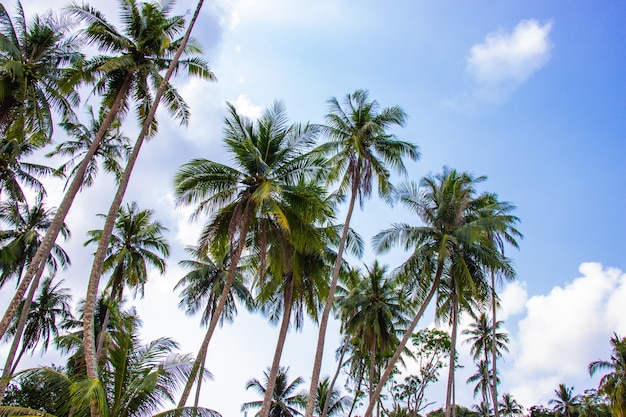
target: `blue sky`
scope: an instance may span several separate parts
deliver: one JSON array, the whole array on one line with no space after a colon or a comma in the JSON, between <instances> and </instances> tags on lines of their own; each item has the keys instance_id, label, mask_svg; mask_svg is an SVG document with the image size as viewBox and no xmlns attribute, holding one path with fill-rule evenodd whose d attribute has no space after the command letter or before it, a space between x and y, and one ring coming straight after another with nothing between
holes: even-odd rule
<instances>
[{"instance_id":1,"label":"blue sky","mask_svg":"<svg viewBox=\"0 0 626 417\"><path fill-rule=\"evenodd\" d=\"M165 277L153 273L144 300L128 300L141 311L146 339L169 335L181 342L183 351L196 351L203 333L196 318L188 318L175 308L178 300L172 289L182 274L176 263L184 257L183 245L193 243L199 226L187 222L188 211L174 208L171 183L175 169L192 158L203 157L228 162L220 143L225 100L234 103L240 111L255 117L276 99L283 100L293 121L322 122L327 100L364 88L383 106L399 105L410 115L406 128L394 130L398 138L418 143L423 157L418 163L409 163L409 179L417 181L426 174L440 172L444 165L488 177L482 188L516 205L524 237L519 251L509 251L517 266L518 280L503 290L503 317L511 337L511 351L501 368L502 392L509 391L526 406L547 402L560 381L574 386L577 392L596 386L585 371L589 361L608 356L608 339L614 331L626 336L626 319L622 307L626 299L626 220L626 170L623 161L626 150L626 52L626 3L617 1L439 1L336 1L242 0L207 2L193 35L201 42L218 83L181 79L175 82L191 107L192 120L187 129L171 124L162 112L160 134L145 146L126 197L156 211L156 217L168 226L173 250ZM257 315L241 314L234 325L218 332L209 350L209 367L216 379L204 385L203 402L227 416L239 415L240 404L256 397L243 389L246 381L260 373L270 364L277 332ZM101 227L94 215L108 210L111 182L102 176L96 185L78 198L68 220L74 236L67 246L75 266L61 276L81 295L90 262L90 249L81 248L86 230ZM353 225L369 243L372 236L395 221L418 222L400 207L390 208L374 198L355 216ZM283 362L291 368L290 375L309 379L317 329L308 322L301 333L290 333ZM459 377L458 403L471 405L471 387L462 384L474 368L467 359ZM401 251L379 258L393 269L404 260ZM115 6L101 0L90 3L115 20ZM24 3L27 14L48 8L48 2L33 0ZM323 374L332 373L334 345L326 349ZM192 1L178 0L177 9L182 13L196 6ZM356 263L372 265L375 255L369 247L364 258ZM444 393L435 387L430 394L440 407ZM126 123L130 137L136 133L133 117ZM337 324L329 332L330 344L337 340ZM432 316L423 319L424 327L432 322ZM58 204L52 192L49 204ZM31 363L44 363L37 355Z\"/></svg>"}]
</instances>

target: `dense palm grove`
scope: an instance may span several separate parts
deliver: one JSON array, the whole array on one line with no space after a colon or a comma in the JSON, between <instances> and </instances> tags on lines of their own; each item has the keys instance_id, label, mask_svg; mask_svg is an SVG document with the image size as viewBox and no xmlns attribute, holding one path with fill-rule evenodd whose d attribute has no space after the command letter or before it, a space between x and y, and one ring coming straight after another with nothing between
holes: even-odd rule
<instances>
[{"instance_id":1,"label":"dense palm grove","mask_svg":"<svg viewBox=\"0 0 626 417\"><path fill-rule=\"evenodd\" d=\"M186 249L190 258L179 262L188 271L176 285L182 310L199 317L206 334L195 356L180 354L176 342L166 337L147 342L140 339L141 318L123 303L128 292L143 296L149 268L162 272L171 249L155 212L123 198L144 139L159 134L155 111L162 102L175 120L185 125L191 111L169 80L173 73L215 79L190 33L203 1L199 2L190 23L172 14L173 2L119 1L120 30L89 4L69 4L60 18L52 14L26 17L19 2L12 14L0 3L0 224L0 287L17 287L0 323L0 337L8 347L0 381L0 415L108 416L187 415L218 416L218 411L199 406L202 382L212 377L204 365L217 325L235 321L239 307L261 312L280 328L272 363L262 377L250 379L245 388L257 391L260 400L243 403L241 409L263 416L418 416L437 401L445 405L431 416L626 416L626 339L613 335L611 358L589 364L589 373L602 375L599 387L577 394L565 384L558 385L549 404L524 410L510 393L498 393L497 360L507 352L508 337L498 319L498 283L516 278L512 262L503 252L522 239L513 205L477 188L487 179L449 168L415 182L391 183L392 174L406 175L405 161L420 159L417 145L397 139L390 131L405 124L407 116L399 106L381 108L364 89L330 101L324 125L289 122L284 105L278 101L257 120L250 120L228 103L222 139L233 161L231 166L200 157L182 165L173 177L177 204L194 209L194 218L205 219L197 244ZM95 249L87 294L72 294L56 276L58 269L70 268L70 255L61 247L72 226L64 222L77 193L96 182L101 169L115 177L118 187L101 229L89 231L84 243ZM408 253L406 261L393 268L375 261L360 268L347 262L346 255L361 256L365 243L350 223L356 204L363 208L374 191L385 201L401 204L416 216L413 224L398 223L374 236L373 247L380 254L396 249ZM291 375L281 358L289 328L299 328L307 316L319 324L318 344L307 391L302 377ZM331 316L341 322L341 341L333 376L320 378L327 326ZM66 364L19 371L23 355L53 348L65 354ZM43 177L56 175L67 180L59 208L46 207ZM470 345L476 373L458 385L454 371L459 365L457 349L462 342ZM88 125L83 125L74 111L86 86L100 99L98 109L88 108ZM133 113L143 127L134 143L122 132L122 124ZM454 403L457 389L472 389L477 402L470 410ZM447 382L445 398L429 398L427 388L443 377ZM416 327L430 306L442 330ZM30 156L49 155L63 161L54 167L31 163ZM470 327L459 329L461 314L473 318ZM408 375L404 363L415 362ZM345 209L345 218L338 218L339 208ZM100 51L87 57L87 48Z\"/></svg>"}]
</instances>

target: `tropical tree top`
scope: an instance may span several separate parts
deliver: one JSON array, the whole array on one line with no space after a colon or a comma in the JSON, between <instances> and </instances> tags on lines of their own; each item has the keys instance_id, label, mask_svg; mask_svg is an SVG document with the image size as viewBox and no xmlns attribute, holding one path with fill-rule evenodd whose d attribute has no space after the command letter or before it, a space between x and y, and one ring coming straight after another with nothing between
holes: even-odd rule
<instances>
[{"instance_id":1,"label":"tropical tree top","mask_svg":"<svg viewBox=\"0 0 626 417\"><path fill-rule=\"evenodd\" d=\"M156 268L162 275L165 271L166 266L165 259L169 254L169 244L162 234L168 230L159 222L152 219L154 212L150 210L140 210L136 202L132 202L121 208L118 214L111 240L103 266L104 271L114 270L108 285L111 286L112 294L117 298L121 298L122 280L139 295L143 297L143 288L148 278L147 274L148 264ZM85 245L99 241L103 230L90 230L88 234L90 238L86 241Z\"/></svg>"},{"instance_id":2,"label":"tropical tree top","mask_svg":"<svg viewBox=\"0 0 626 417\"><path fill-rule=\"evenodd\" d=\"M329 113L325 116L326 124L323 128L329 141L318 148L320 152L330 156L327 175L330 182L339 181L338 195L348 195L352 189L357 190L360 203L370 196L374 179L377 181L379 195L385 198L389 197L393 188L390 182L390 167L400 173L406 173L403 157L408 157L413 160L418 160L420 156L417 145L396 139L388 130L392 126L404 126L407 115L398 105L381 109L376 100L370 100L368 90L359 90L345 96L343 107L335 97L328 100Z\"/></svg>"},{"instance_id":3,"label":"tropical tree top","mask_svg":"<svg viewBox=\"0 0 626 417\"><path fill-rule=\"evenodd\" d=\"M306 399L304 395L300 394L295 394L296 389L304 382L301 376L290 382L288 381L288 367L281 367L278 372L275 387L272 397L271 406L269 414L272 417L292 417L302 415L300 409L304 406ZM264 395L266 390L264 385L257 379L255 378L248 381L246 385L246 389L252 389L261 395ZM252 401L242 404L241 410L244 411L254 408L258 408L262 406L262 401ZM269 377L269 368L264 374L265 382Z\"/></svg>"},{"instance_id":4,"label":"tropical tree top","mask_svg":"<svg viewBox=\"0 0 626 417\"><path fill-rule=\"evenodd\" d=\"M55 17L52 13L45 16L34 16L28 23L21 4L18 0L14 19L9 15L3 4L0 4L0 132L9 139L22 141L27 139L38 147L50 141L53 129L52 110L57 110L66 117L72 114L72 106L77 106L79 99L77 93L70 89L63 94L60 90L58 83L66 70L68 64L79 59L76 39L67 36L68 31L72 26L69 20Z\"/></svg>"},{"instance_id":5,"label":"tropical tree top","mask_svg":"<svg viewBox=\"0 0 626 417\"><path fill-rule=\"evenodd\" d=\"M164 80L160 72L166 70L182 41L182 34L185 28L185 21L182 15L170 16L174 6L174 1L153 1L119 0L119 17L124 26L121 31L111 24L101 12L87 4L71 3L68 7L70 14L85 22L87 26L78 37L86 43L98 47L105 55L98 55L78 63L66 79L66 85L71 86L82 83L94 84L94 92L103 97L103 106L110 108L114 104L119 93L130 80L130 95L124 94L121 98L120 114L125 114L129 108L131 97L134 101L136 112L141 124L146 118L153 103L153 93ZM183 124L188 123L189 115L188 106L173 86L168 83L162 98L169 112ZM216 79L206 63L201 57L195 56L178 61L177 69L184 68L189 74L210 80ZM188 55L200 53L200 48L192 38L186 46L184 53ZM153 119L149 135L156 133L157 122Z\"/></svg>"}]
</instances>

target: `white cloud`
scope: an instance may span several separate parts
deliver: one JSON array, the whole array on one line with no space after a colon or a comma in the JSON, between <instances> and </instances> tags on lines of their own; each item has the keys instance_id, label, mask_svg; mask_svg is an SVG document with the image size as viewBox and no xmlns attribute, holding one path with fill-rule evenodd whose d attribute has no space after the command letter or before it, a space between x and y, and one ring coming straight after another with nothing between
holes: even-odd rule
<instances>
[{"instance_id":1,"label":"white cloud","mask_svg":"<svg viewBox=\"0 0 626 417\"><path fill-rule=\"evenodd\" d=\"M548 22L542 25L535 20L522 20L511 33L500 31L488 34L484 43L475 45L471 48L467 61L467 69L476 82L489 84L510 83L520 83L526 80L547 62L552 45L549 39L552 24Z\"/></svg>"},{"instance_id":2,"label":"white cloud","mask_svg":"<svg viewBox=\"0 0 626 417\"><path fill-rule=\"evenodd\" d=\"M254 104L245 94L240 94L236 99L231 101L231 102L235 107L240 115L246 116L252 119L256 119L260 117L262 113L262 107Z\"/></svg>"},{"instance_id":3,"label":"white cloud","mask_svg":"<svg viewBox=\"0 0 626 417\"><path fill-rule=\"evenodd\" d=\"M500 295L501 305L500 311L496 319L504 321L513 316L523 312L525 309L526 302L528 298L526 287L526 283L524 282L515 281L506 285Z\"/></svg>"},{"instance_id":4,"label":"white cloud","mask_svg":"<svg viewBox=\"0 0 626 417\"><path fill-rule=\"evenodd\" d=\"M626 317L618 306L626 300L626 274L615 268L604 268L599 263L584 263L578 268L582 275L563 287L554 287L548 295L533 296L526 302L527 316L518 322L519 329L510 342L515 348L512 366L503 379L513 382L509 390L525 405L544 403L552 396L553 391L559 383L563 382L576 387L577 391L594 385L588 376L587 367L590 362L608 354L608 341L613 332L623 334L626 329Z\"/></svg>"},{"instance_id":5,"label":"white cloud","mask_svg":"<svg viewBox=\"0 0 626 417\"><path fill-rule=\"evenodd\" d=\"M472 78L472 85L470 90L456 99L448 100L445 105L456 110L466 112L472 112L481 107L501 104L527 80L547 63L553 46L549 37L552 27L552 22L547 22L542 24L535 19L521 21L511 32L501 30L490 33L485 37L484 42L472 46L466 58L466 70Z\"/></svg>"}]
</instances>

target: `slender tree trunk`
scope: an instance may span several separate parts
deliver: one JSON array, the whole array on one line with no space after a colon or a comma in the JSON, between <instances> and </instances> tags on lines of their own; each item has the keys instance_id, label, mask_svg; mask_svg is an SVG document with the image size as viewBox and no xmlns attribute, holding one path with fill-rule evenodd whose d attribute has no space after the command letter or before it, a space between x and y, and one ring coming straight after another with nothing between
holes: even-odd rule
<instances>
[{"instance_id":1,"label":"slender tree trunk","mask_svg":"<svg viewBox=\"0 0 626 417\"><path fill-rule=\"evenodd\" d=\"M25 328L27 323L28 316L30 312L30 308L40 281L41 276L44 270L45 269L41 268L32 282L28 293L24 301L19 320L16 327L16 331L12 342L0 380L0 403L2 403L6 390L11 378L13 371L16 367L22 354L19 355L18 359L13 362ZM24 351L24 346L22 352Z\"/></svg>"},{"instance_id":2,"label":"slender tree trunk","mask_svg":"<svg viewBox=\"0 0 626 417\"><path fill-rule=\"evenodd\" d=\"M58 209L45 235L43 240L31 262L23 278L0 323L0 339L3 337L31 281L40 268L44 268L46 258L47 259L56 240L75 197L78 193L83 183L85 172L88 164L97 150L104 135L117 115L120 107L122 97L125 96L130 87L132 78L129 74L124 81L116 97L114 102L96 135L93 142L90 146L87 153L79 165Z\"/></svg>"},{"instance_id":3,"label":"slender tree trunk","mask_svg":"<svg viewBox=\"0 0 626 417\"><path fill-rule=\"evenodd\" d=\"M499 417L497 386L497 369L496 364L497 360L496 331L496 325L497 321L496 316L496 301L495 276L493 269L491 272L491 279L492 295L491 299L492 315L492 341L491 345L492 367L492 380L490 385L492 398L494 409L494 417Z\"/></svg>"},{"instance_id":4,"label":"slender tree trunk","mask_svg":"<svg viewBox=\"0 0 626 417\"><path fill-rule=\"evenodd\" d=\"M196 392L194 400L194 407L196 408L198 407L201 390L201 387L203 379L203 373L199 371L198 376L198 380L196 388ZM206 356L205 356L202 361L201 368L204 369L205 367L206 360Z\"/></svg>"},{"instance_id":5,"label":"slender tree trunk","mask_svg":"<svg viewBox=\"0 0 626 417\"><path fill-rule=\"evenodd\" d=\"M162 81L158 88L151 108L143 124L142 129L137 139L119 183L118 189L108 212L102 233L94 259L88 285L84 309L84 346L87 376L93 379L98 379L96 345L93 339L94 315L100 278L102 273L102 267L116 218L126 190L141 147L156 113L160 100L186 46L204 0L199 0L195 11L179 47L174 56ZM92 413L92 417L98 416Z\"/></svg>"},{"instance_id":6,"label":"slender tree trunk","mask_svg":"<svg viewBox=\"0 0 626 417\"><path fill-rule=\"evenodd\" d=\"M311 379L308 399L305 413L305 417L313 417L313 413L316 401L324 349L325 343L325 339L330 312L334 302L335 294L339 275L343 259L343 254L345 247L349 230L350 221L352 216L359 187L358 181L355 181L352 186L351 195L341 238L339 244L328 296L320 321L319 331L314 363Z\"/></svg>"},{"instance_id":7,"label":"slender tree trunk","mask_svg":"<svg viewBox=\"0 0 626 417\"><path fill-rule=\"evenodd\" d=\"M260 413L260 417L268 417L271 409L271 402L274 392L282 354L287 334L289 327L293 302L294 282L291 276L285 288L284 299L284 308L281 326L272 364L268 378L265 395L263 401Z\"/></svg>"},{"instance_id":8,"label":"slender tree trunk","mask_svg":"<svg viewBox=\"0 0 626 417\"><path fill-rule=\"evenodd\" d=\"M328 394L324 403L321 417L327 417L328 411L330 404L331 398L330 393L332 393L335 384L341 369L343 365L343 359L347 350L347 341L344 341L344 344L342 346L340 355L335 373L331 381L330 381L328 389L329 395Z\"/></svg>"},{"instance_id":9,"label":"slender tree trunk","mask_svg":"<svg viewBox=\"0 0 626 417\"><path fill-rule=\"evenodd\" d=\"M238 264L246 242L245 242L254 208L249 205L245 208L242 221L240 225L237 247L231 258L231 263L228 275L218 302L217 308L212 317L198 354L194 362L188 379L178 404L178 408L184 407L190 394L194 381L201 364L205 359L209 344L223 310L236 274Z\"/></svg>"},{"instance_id":10,"label":"slender tree trunk","mask_svg":"<svg viewBox=\"0 0 626 417\"><path fill-rule=\"evenodd\" d=\"M363 417L371 417L375 405L377 400L380 396L383 387L387 381L413 333L414 330L438 289L443 269L443 264L439 263L432 286L426 298L420 307L413 320L407 329L393 356L387 365L377 385L376 389L365 413Z\"/></svg>"},{"instance_id":11,"label":"slender tree trunk","mask_svg":"<svg viewBox=\"0 0 626 417\"><path fill-rule=\"evenodd\" d=\"M455 284L453 278L452 283L452 292L451 296L452 308L452 319L451 342L448 377L445 412L445 417L456 416L456 410L454 396L455 363L457 331L458 313L458 305L457 296L454 288Z\"/></svg>"},{"instance_id":12,"label":"slender tree trunk","mask_svg":"<svg viewBox=\"0 0 626 417\"><path fill-rule=\"evenodd\" d=\"M350 410L349 409L348 417L351 417L352 414L356 405L357 401L358 394L360 390L362 383L362 376L359 380L355 393Z\"/></svg>"},{"instance_id":13,"label":"slender tree trunk","mask_svg":"<svg viewBox=\"0 0 626 417\"><path fill-rule=\"evenodd\" d=\"M369 391L368 389L369 398L368 398L370 402L372 401L374 390L375 368L375 360L376 350L375 348L370 351L370 356L369 377Z\"/></svg>"},{"instance_id":14,"label":"slender tree trunk","mask_svg":"<svg viewBox=\"0 0 626 417\"><path fill-rule=\"evenodd\" d=\"M96 357L96 363L100 363L100 360L104 354L104 342L107 332L106 330L109 324L110 318L110 310L109 306L105 304L105 314L102 323L102 329L97 340ZM111 288L110 302L118 301L122 300L123 285L122 280L123 276L123 272L120 265L118 265L114 272L113 282ZM95 306L94 308L94 315L95 313Z\"/></svg>"}]
</instances>

